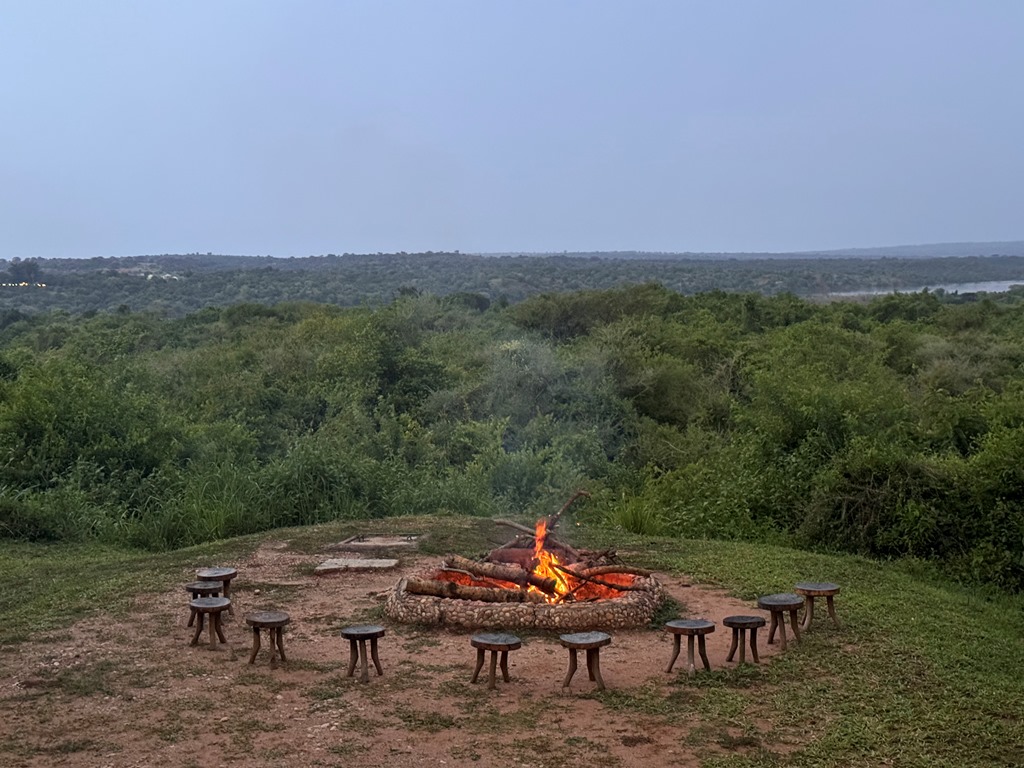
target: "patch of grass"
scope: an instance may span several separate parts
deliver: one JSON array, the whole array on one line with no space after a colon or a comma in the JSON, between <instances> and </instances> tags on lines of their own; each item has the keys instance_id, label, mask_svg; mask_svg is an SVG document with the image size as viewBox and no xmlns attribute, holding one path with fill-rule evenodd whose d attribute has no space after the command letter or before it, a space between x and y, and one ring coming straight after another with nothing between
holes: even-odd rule
<instances>
[{"instance_id":1,"label":"patch of grass","mask_svg":"<svg viewBox=\"0 0 1024 768\"><path fill-rule=\"evenodd\" d=\"M315 685L308 691L308 695L315 701L331 701L342 698L351 687L351 679L347 678L342 675L336 675L329 678L322 680Z\"/></svg>"},{"instance_id":2,"label":"patch of grass","mask_svg":"<svg viewBox=\"0 0 1024 768\"><path fill-rule=\"evenodd\" d=\"M649 623L649 628L661 630L666 622L679 618L686 615L686 610L684 605L680 603L672 597L666 596L652 617Z\"/></svg>"},{"instance_id":3,"label":"patch of grass","mask_svg":"<svg viewBox=\"0 0 1024 768\"><path fill-rule=\"evenodd\" d=\"M640 688L612 689L584 694L588 698L597 699L611 710L640 714L670 721L685 713L693 712L695 693L684 689L671 691L667 696L663 695L657 685L651 684Z\"/></svg>"},{"instance_id":4,"label":"patch of grass","mask_svg":"<svg viewBox=\"0 0 1024 768\"><path fill-rule=\"evenodd\" d=\"M305 659L289 658L287 665L288 669L294 671L308 671L322 673L328 673L336 671L338 665L334 663L321 662Z\"/></svg>"},{"instance_id":5,"label":"patch of grass","mask_svg":"<svg viewBox=\"0 0 1024 768\"><path fill-rule=\"evenodd\" d=\"M235 685L244 686L260 686L272 693L277 693L287 688L287 684L283 681L275 677L257 672L253 670L246 670L236 675L233 681Z\"/></svg>"},{"instance_id":6,"label":"patch of grass","mask_svg":"<svg viewBox=\"0 0 1024 768\"><path fill-rule=\"evenodd\" d=\"M731 750L737 750L759 748L761 745L761 739L755 735L745 734L741 734L735 735L728 732L723 732L718 736L717 741L718 745L724 749Z\"/></svg>"},{"instance_id":7,"label":"patch of grass","mask_svg":"<svg viewBox=\"0 0 1024 768\"><path fill-rule=\"evenodd\" d=\"M474 762L480 761L483 757L480 751L480 747L476 742L472 742L468 745L464 746L456 746L451 749L450 755L453 759L461 761L468 760Z\"/></svg>"},{"instance_id":8,"label":"patch of grass","mask_svg":"<svg viewBox=\"0 0 1024 768\"><path fill-rule=\"evenodd\" d=\"M351 757L369 751L370 746L354 742L349 742L345 743L331 745L327 747L327 751L334 755L345 757Z\"/></svg>"},{"instance_id":9,"label":"patch of grass","mask_svg":"<svg viewBox=\"0 0 1024 768\"><path fill-rule=\"evenodd\" d=\"M255 537L203 545L166 554L125 550L99 544L47 544L0 541L0 615L5 616L0 628L0 646L21 643L47 632L64 629L72 623L87 616L103 613L125 616L135 609L134 598L140 594L161 592L182 581L182 571L215 561L226 562L251 551L259 542Z\"/></svg>"},{"instance_id":10,"label":"patch of grass","mask_svg":"<svg viewBox=\"0 0 1024 768\"><path fill-rule=\"evenodd\" d=\"M456 727L460 723L455 717L427 710L419 710L403 706L395 708L394 713L409 730L422 730L433 733Z\"/></svg>"},{"instance_id":11,"label":"patch of grass","mask_svg":"<svg viewBox=\"0 0 1024 768\"><path fill-rule=\"evenodd\" d=\"M82 665L65 669L56 674L51 682L51 686L60 690L65 694L73 696L113 695L115 691L113 680L117 675L118 669L118 664L111 660L103 660L92 664Z\"/></svg>"},{"instance_id":12,"label":"patch of grass","mask_svg":"<svg viewBox=\"0 0 1024 768\"><path fill-rule=\"evenodd\" d=\"M90 752L109 751L109 745L103 745L91 739L66 739L40 749L41 753L52 755L66 755L84 752Z\"/></svg>"}]
</instances>

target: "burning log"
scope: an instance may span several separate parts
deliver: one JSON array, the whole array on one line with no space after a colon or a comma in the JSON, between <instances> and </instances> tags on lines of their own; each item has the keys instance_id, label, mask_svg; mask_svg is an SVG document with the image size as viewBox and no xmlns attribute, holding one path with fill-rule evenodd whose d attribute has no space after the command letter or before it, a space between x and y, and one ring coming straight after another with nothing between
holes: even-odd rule
<instances>
[{"instance_id":1,"label":"burning log","mask_svg":"<svg viewBox=\"0 0 1024 768\"><path fill-rule=\"evenodd\" d=\"M500 548L492 551L487 555L486 559L491 562L509 565L515 565L521 568L525 571L530 571L534 563L534 552L533 548L517 547L519 548Z\"/></svg>"},{"instance_id":2,"label":"burning log","mask_svg":"<svg viewBox=\"0 0 1024 768\"><path fill-rule=\"evenodd\" d=\"M476 562L457 555L451 555L445 561L446 566L470 572L475 575L513 583L522 587L533 586L550 596L556 594L557 584L555 579L541 577L517 567L485 562Z\"/></svg>"},{"instance_id":3,"label":"burning log","mask_svg":"<svg viewBox=\"0 0 1024 768\"><path fill-rule=\"evenodd\" d=\"M648 570L636 567L613 564L584 568L579 572L574 572L575 575L581 575L591 577L618 573L646 577L652 576L652 572Z\"/></svg>"},{"instance_id":4,"label":"burning log","mask_svg":"<svg viewBox=\"0 0 1024 768\"><path fill-rule=\"evenodd\" d=\"M545 599L542 594L500 587L480 587L464 585L449 581L440 581L410 577L405 580L404 590L411 594L424 595L496 603L544 603Z\"/></svg>"},{"instance_id":5,"label":"burning log","mask_svg":"<svg viewBox=\"0 0 1024 768\"><path fill-rule=\"evenodd\" d=\"M618 584L606 581L595 577L586 572L579 572L560 566L555 565L557 569L567 574L572 578L576 579L582 582L594 584L609 589L623 591L642 590L648 588L644 586L636 586L632 584ZM631 573L630 569L618 570L608 572L611 573ZM575 593L579 587L578 587L571 592ZM638 571L643 569L632 569Z\"/></svg>"}]
</instances>

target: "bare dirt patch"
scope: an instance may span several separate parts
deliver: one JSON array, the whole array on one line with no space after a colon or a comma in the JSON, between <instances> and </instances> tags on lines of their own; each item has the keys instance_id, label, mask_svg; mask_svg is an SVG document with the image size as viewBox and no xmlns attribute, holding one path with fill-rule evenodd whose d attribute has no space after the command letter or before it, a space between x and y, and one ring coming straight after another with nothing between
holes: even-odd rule
<instances>
[{"instance_id":1,"label":"bare dirt patch","mask_svg":"<svg viewBox=\"0 0 1024 768\"><path fill-rule=\"evenodd\" d=\"M312 575L322 556L292 553L285 542L268 543L236 566L240 574L231 586L236 615L225 622L227 645L189 647L187 595L180 587L134 602L128 618L97 616L51 636L6 649L0 657L0 762L6 766L237 766L277 760L296 766L563 766L570 762L599 766L697 766L701 757L723 752L788 751L778 735L745 711L743 686L708 686L686 678L685 647L673 673L665 674L673 639L657 629L613 632L613 643L601 652L601 669L608 691L596 694L582 669L567 692L560 688L569 658L553 634L523 635L523 647L508 656L512 680L491 691L469 682L476 660L467 632L390 623L380 613L382 597L404 574L431 564L436 558L401 553L397 570ZM759 613L750 604L660 573L669 595L681 605L680 616L709 618L719 625L706 644L714 675L735 679L735 664L725 662L731 638L720 622L726 615ZM353 623L381 623L388 629L379 647L385 674L364 684L346 676L349 649L338 630ZM248 611L287 610L292 620L284 635L289 662L270 665L267 641L254 665L247 664L252 635L243 618ZM770 663L779 646L768 646L762 630L759 646L763 663ZM194 579L193 570L182 571L181 584ZM716 696L730 705L729 713L713 703Z\"/></svg>"}]
</instances>

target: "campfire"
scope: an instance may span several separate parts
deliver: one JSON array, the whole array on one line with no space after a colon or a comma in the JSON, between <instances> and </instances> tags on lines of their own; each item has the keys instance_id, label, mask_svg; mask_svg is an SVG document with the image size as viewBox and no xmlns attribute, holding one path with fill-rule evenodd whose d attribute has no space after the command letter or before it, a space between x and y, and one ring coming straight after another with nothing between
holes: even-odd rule
<instances>
[{"instance_id":1,"label":"campfire","mask_svg":"<svg viewBox=\"0 0 1024 768\"><path fill-rule=\"evenodd\" d=\"M446 557L440 567L402 579L385 602L385 614L398 621L449 625L470 628L542 629L575 630L638 627L649 622L662 598L661 586L649 571L623 564L613 549L600 551L578 550L557 538L556 527L562 515L576 499L587 494L579 491L553 516L539 520L533 530L510 521L494 521L520 532L515 538L476 561L456 554Z\"/></svg>"}]
</instances>

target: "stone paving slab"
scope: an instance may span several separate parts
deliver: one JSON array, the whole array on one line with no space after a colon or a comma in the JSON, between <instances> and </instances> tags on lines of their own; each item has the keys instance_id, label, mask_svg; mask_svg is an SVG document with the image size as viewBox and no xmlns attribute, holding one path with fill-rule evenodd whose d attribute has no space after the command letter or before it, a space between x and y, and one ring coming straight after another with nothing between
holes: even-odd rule
<instances>
[{"instance_id":1,"label":"stone paving slab","mask_svg":"<svg viewBox=\"0 0 1024 768\"><path fill-rule=\"evenodd\" d=\"M315 568L315 574L320 575L351 570L373 571L393 569L398 566L400 560L394 559L348 558L335 558L327 560Z\"/></svg>"}]
</instances>

